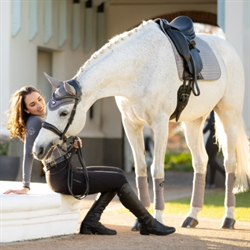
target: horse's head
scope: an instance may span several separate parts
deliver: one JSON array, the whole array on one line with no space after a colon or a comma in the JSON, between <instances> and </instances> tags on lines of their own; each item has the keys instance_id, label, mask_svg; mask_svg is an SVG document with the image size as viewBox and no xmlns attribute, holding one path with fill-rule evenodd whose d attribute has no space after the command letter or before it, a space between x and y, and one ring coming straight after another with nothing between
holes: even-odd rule
<instances>
[{"instance_id":1,"label":"horse's head","mask_svg":"<svg viewBox=\"0 0 250 250\"><path fill-rule=\"evenodd\" d=\"M84 126L86 118L86 114L81 112L81 108L76 106L80 101L82 95L81 90L79 83L75 79L62 82L45 74L45 75L49 81L55 89L51 98L47 105L47 112L46 119L35 141L33 148L33 152L35 157L40 160L44 159L51 148L55 145L59 144L63 141L68 137L78 134Z\"/></svg>"}]
</instances>

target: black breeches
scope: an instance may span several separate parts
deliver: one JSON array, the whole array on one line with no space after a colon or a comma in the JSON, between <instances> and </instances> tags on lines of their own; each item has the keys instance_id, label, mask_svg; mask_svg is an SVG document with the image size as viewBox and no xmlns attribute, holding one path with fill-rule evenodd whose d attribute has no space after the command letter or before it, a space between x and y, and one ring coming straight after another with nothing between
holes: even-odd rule
<instances>
[{"instance_id":1,"label":"black breeches","mask_svg":"<svg viewBox=\"0 0 250 250\"><path fill-rule=\"evenodd\" d=\"M208 181L209 184L214 184L216 171L218 171L223 175L225 175L225 171L224 170L218 163L216 159L217 154L219 150L218 144L217 146L214 136L214 132L213 134L211 130L211 132L207 141L206 145L206 149L208 156L208 163L210 167L210 177Z\"/></svg>"},{"instance_id":2,"label":"black breeches","mask_svg":"<svg viewBox=\"0 0 250 250\"><path fill-rule=\"evenodd\" d=\"M93 166L95 167L87 167L88 174L89 178L89 194L95 194L100 192L115 191L119 191L122 185L128 182L124 174L123 170L115 167ZM52 190L59 193L70 195L68 188L68 168L66 162L63 162L52 168L46 172L46 179L47 183ZM86 184L84 176L82 171L74 170L73 179L73 188L72 190L74 195L79 195L83 194L86 189Z\"/></svg>"},{"instance_id":3,"label":"black breeches","mask_svg":"<svg viewBox=\"0 0 250 250\"><path fill-rule=\"evenodd\" d=\"M208 138L206 145L206 149L209 159L211 159L215 158L219 150L218 145L216 143L214 136L215 135L211 132Z\"/></svg>"}]
</instances>

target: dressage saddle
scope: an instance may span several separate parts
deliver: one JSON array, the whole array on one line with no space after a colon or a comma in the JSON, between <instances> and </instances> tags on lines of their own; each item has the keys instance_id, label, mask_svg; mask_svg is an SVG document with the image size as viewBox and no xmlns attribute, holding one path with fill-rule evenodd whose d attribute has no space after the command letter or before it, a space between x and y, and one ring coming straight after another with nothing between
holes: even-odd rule
<instances>
[{"instance_id":1,"label":"dressage saddle","mask_svg":"<svg viewBox=\"0 0 250 250\"><path fill-rule=\"evenodd\" d=\"M200 92L197 82L197 79L204 79L200 73L203 67L202 61L200 56L199 51L196 47L196 43L194 39L196 36L195 34L192 20L186 16L179 16L173 20L169 23L167 20L158 18L155 21L160 27L163 32L169 37L176 48L178 52L183 59L184 64L183 73L183 83L180 87L177 94L177 105L175 110L173 114L171 115L170 120L175 118L177 122L181 113L186 106L188 102L191 90L195 96L199 96Z\"/></svg>"}]
</instances>

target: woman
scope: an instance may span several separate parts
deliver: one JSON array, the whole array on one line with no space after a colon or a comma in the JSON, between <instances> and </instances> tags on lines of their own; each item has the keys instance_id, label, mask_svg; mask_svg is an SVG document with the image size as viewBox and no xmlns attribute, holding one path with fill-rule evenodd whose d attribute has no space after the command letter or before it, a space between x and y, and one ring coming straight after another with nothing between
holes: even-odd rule
<instances>
[{"instance_id":1,"label":"woman","mask_svg":"<svg viewBox=\"0 0 250 250\"><path fill-rule=\"evenodd\" d=\"M122 170L118 168L110 167L88 167L89 189L89 194L101 193L92 206L82 222L80 229L80 234L90 234L115 235L117 231L107 228L99 222L101 215L106 207L117 193L121 203L133 213L137 217L140 224L140 233L146 235L150 234L163 235L167 235L175 232L175 228L164 226L152 217L138 199L128 182ZM13 193L20 194L26 194L30 188L30 179L33 159L32 150L33 144L40 130L45 117L46 111L45 101L42 96L35 88L29 86L22 88L14 94L11 100L11 106L9 114L8 126L7 127L10 131L11 137L17 137L24 142L23 181L23 188L16 190L8 189L5 194ZM68 172L67 157L69 153L68 149L71 147L77 148L79 146L76 139L72 146L67 147L65 143L56 146L52 148L46 158L43 162L46 173L46 180L51 189L56 192L68 195L71 194L68 188ZM81 171L75 169L73 180L73 191L75 195L79 195L83 193L86 188L86 183L85 178Z\"/></svg>"},{"instance_id":2,"label":"woman","mask_svg":"<svg viewBox=\"0 0 250 250\"><path fill-rule=\"evenodd\" d=\"M5 192L6 194L11 193L21 194L25 194L29 191L30 187L30 180L33 162L32 147L35 139L41 128L41 125L45 118L46 110L46 105L43 97L35 88L31 86L26 86L28 87L23 87L18 91L14 93L10 101L11 105L8 114L8 119L7 128L10 132L10 138L17 137L24 142L24 154L22 167L23 177L23 188L16 190L11 189Z\"/></svg>"}]
</instances>

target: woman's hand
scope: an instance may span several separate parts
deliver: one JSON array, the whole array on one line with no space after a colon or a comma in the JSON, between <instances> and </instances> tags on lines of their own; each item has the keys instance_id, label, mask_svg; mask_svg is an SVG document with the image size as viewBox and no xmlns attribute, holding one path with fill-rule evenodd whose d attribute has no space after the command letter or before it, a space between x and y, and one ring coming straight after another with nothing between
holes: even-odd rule
<instances>
[{"instance_id":1,"label":"woman's hand","mask_svg":"<svg viewBox=\"0 0 250 250\"><path fill-rule=\"evenodd\" d=\"M82 141L78 136L77 139L74 140L73 147L76 149L78 149L78 141L80 143L80 147L82 147Z\"/></svg>"},{"instance_id":2,"label":"woman's hand","mask_svg":"<svg viewBox=\"0 0 250 250\"><path fill-rule=\"evenodd\" d=\"M19 189L13 190L15 189L10 189L4 192L4 194L12 194L10 193L19 194L27 194L29 190L29 188L21 188L23 189Z\"/></svg>"}]
</instances>

